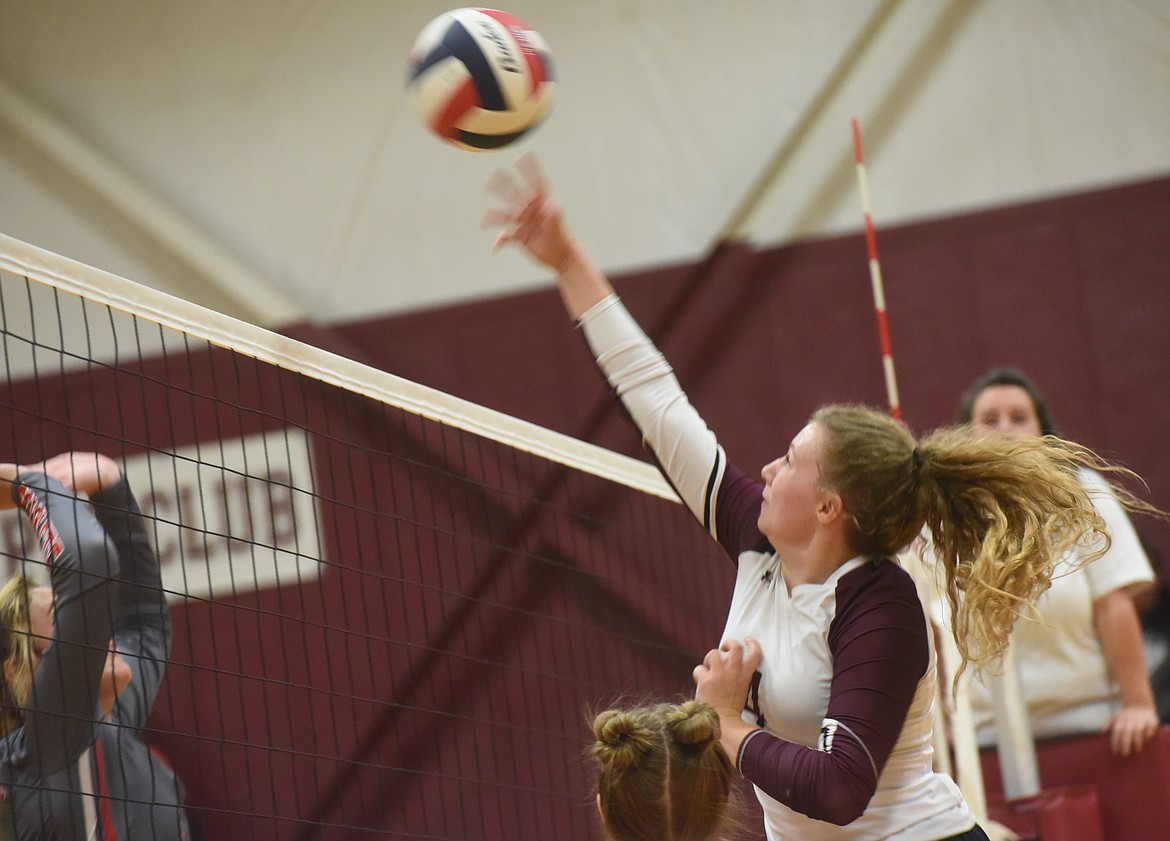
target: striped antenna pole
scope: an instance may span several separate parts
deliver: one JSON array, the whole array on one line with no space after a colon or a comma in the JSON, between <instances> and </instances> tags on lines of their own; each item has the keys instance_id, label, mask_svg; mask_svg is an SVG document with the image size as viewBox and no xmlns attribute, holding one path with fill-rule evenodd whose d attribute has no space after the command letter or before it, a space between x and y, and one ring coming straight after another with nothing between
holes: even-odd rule
<instances>
[{"instance_id":1,"label":"striped antenna pole","mask_svg":"<svg viewBox=\"0 0 1170 841\"><path fill-rule=\"evenodd\" d=\"M852 117L851 123L857 175L859 184L868 252L868 257L885 380L891 416L901 421L901 412L891 347L885 301L875 235L871 216L868 184L857 117Z\"/></svg>"}]
</instances>

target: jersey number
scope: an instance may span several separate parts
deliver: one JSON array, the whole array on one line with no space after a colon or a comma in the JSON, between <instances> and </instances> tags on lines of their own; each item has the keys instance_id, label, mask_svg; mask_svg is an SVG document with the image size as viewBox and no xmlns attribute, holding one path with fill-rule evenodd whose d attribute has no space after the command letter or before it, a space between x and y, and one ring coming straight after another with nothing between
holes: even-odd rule
<instances>
[{"instance_id":1,"label":"jersey number","mask_svg":"<svg viewBox=\"0 0 1170 841\"><path fill-rule=\"evenodd\" d=\"M754 674L749 690L745 708L755 716L757 726L762 727L766 727L765 717L762 711L760 700L760 687L762 680L762 676L761 672L757 670Z\"/></svg>"}]
</instances>

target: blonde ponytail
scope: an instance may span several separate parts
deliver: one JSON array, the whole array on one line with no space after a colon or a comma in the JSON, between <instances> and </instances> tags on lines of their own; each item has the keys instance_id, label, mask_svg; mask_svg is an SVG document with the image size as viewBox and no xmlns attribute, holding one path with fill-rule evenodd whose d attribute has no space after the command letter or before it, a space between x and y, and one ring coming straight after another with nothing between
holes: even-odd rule
<instances>
[{"instance_id":1,"label":"blonde ponytail","mask_svg":"<svg viewBox=\"0 0 1170 841\"><path fill-rule=\"evenodd\" d=\"M1056 566L1073 547L1080 547L1089 561L1103 554L1111 544L1107 528L1076 472L1082 468L1133 475L1104 461L1084 447L1052 436L1017 441L1001 437L975 438L965 426L939 430L918 442L902 423L868 407L833 405L820 408L811 419L827 432L820 456L820 482L840 495L850 520L845 534L852 550L876 561L897 556L927 529L944 572L943 588L953 611L955 639L964 662L983 667L1005 652L1013 624L1049 587ZM1108 483L1125 508L1159 514L1163 513L1113 483Z\"/></svg>"}]
</instances>

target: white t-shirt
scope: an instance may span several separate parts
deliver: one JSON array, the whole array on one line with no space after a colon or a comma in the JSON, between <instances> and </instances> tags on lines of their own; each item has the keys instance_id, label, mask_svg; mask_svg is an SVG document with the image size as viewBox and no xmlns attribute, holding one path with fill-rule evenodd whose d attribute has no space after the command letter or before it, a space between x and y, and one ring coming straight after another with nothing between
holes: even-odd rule
<instances>
[{"instance_id":1,"label":"white t-shirt","mask_svg":"<svg viewBox=\"0 0 1170 841\"><path fill-rule=\"evenodd\" d=\"M1078 475L1108 526L1112 539L1110 550L1092 563L1081 563L1086 550L1075 550L1061 563L1049 589L1038 601L1039 620L1023 617L1013 631L1012 644L1033 736L1038 739L1095 732L1120 708L1117 685L1111 677L1092 617L1095 600L1117 589L1154 580L1153 570L1127 514L1099 474L1082 468ZM971 683L971 698L979 745L986 747L996 744L991 692L978 674Z\"/></svg>"}]
</instances>

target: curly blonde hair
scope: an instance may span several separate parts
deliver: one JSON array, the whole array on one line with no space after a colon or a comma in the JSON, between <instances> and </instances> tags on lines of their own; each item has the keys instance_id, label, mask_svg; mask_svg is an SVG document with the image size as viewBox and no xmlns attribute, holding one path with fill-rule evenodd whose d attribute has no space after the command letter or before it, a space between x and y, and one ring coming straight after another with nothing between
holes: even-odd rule
<instances>
[{"instance_id":1,"label":"curly blonde hair","mask_svg":"<svg viewBox=\"0 0 1170 841\"><path fill-rule=\"evenodd\" d=\"M1102 555L1111 544L1107 527L1077 476L1078 467L1111 473L1129 472L1110 465L1082 446L1052 436L1030 439L974 438L966 427L943 428L918 441L905 426L882 412L859 406L836 405L820 408L811 419L827 432L820 456L821 484L839 494L851 518L846 534L853 551L876 560L894 557L927 529L945 575L943 587L952 611L954 636L964 665L987 666L1005 653L1013 624L1049 587L1056 566L1072 547L1084 547L1086 563ZM1158 511L1119 486L1108 483L1129 510Z\"/></svg>"},{"instance_id":2,"label":"curly blonde hair","mask_svg":"<svg viewBox=\"0 0 1170 841\"><path fill-rule=\"evenodd\" d=\"M625 709L609 709L596 716L593 723L595 742L591 750L599 768L598 794L605 827L614 841L710 841L726 828L734 766L720 743L721 728L717 712L706 702L692 700L677 704L661 703Z\"/></svg>"}]
</instances>

